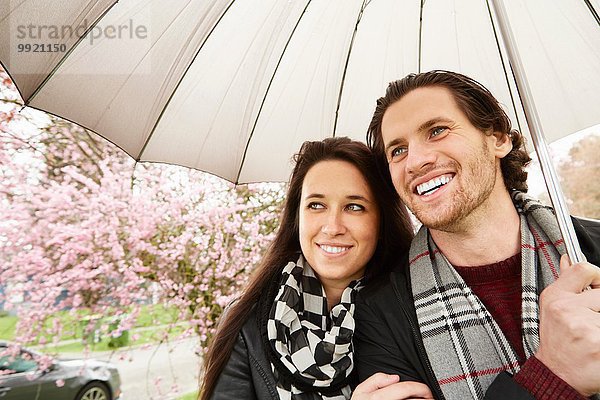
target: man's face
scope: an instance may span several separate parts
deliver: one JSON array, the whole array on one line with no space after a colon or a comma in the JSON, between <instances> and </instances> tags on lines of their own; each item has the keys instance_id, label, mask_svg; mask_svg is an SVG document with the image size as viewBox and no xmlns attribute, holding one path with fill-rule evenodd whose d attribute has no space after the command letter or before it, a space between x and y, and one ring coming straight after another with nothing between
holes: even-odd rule
<instances>
[{"instance_id":1,"label":"man's face","mask_svg":"<svg viewBox=\"0 0 600 400\"><path fill-rule=\"evenodd\" d=\"M469 223L478 223L477 218L484 215L493 203L492 194L504 189L498 160L510 151L501 135L486 135L472 125L466 116L458 107L449 90L443 87L434 86L415 89L390 106L384 114L382 122L382 133L386 154L393 183L400 197L421 222L429 228L452 232Z\"/></svg>"}]
</instances>

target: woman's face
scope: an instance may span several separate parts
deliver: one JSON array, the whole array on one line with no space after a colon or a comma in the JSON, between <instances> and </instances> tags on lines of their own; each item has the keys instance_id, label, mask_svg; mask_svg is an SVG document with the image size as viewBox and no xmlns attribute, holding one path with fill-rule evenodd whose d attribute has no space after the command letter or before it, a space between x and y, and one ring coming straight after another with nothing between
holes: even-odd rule
<instances>
[{"instance_id":1,"label":"woman's face","mask_svg":"<svg viewBox=\"0 0 600 400\"><path fill-rule=\"evenodd\" d=\"M299 214L299 235L301 247L304 256L319 278L328 296L331 288L345 289L350 282L363 276L367 262L371 259L377 246L380 220L378 207L373 194L362 173L351 163L338 160L320 161L309 169L302 186Z\"/></svg>"}]
</instances>

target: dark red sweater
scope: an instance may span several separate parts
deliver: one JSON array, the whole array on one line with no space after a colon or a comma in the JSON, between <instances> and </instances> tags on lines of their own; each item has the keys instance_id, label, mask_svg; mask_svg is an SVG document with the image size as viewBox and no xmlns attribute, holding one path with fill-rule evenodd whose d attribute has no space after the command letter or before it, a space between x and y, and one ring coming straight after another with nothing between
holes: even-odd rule
<instances>
[{"instance_id":1,"label":"dark red sweater","mask_svg":"<svg viewBox=\"0 0 600 400\"><path fill-rule=\"evenodd\" d=\"M553 373L541 362L533 356L526 360L522 341L521 320L521 253L495 264L472 267L454 266L456 270L473 292L484 304L503 332L517 354L522 368L514 377L515 381L531 393L537 400L581 400L588 399L576 391L564 381Z\"/></svg>"}]
</instances>

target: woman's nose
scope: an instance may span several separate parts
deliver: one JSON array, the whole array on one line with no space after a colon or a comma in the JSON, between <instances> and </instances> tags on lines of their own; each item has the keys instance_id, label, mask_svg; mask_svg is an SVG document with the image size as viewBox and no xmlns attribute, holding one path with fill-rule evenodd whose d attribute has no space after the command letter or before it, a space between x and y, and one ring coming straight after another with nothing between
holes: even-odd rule
<instances>
[{"instance_id":1,"label":"woman's nose","mask_svg":"<svg viewBox=\"0 0 600 400\"><path fill-rule=\"evenodd\" d=\"M345 233L345 227L343 223L342 216L337 212L330 212L327 217L321 229L323 233L333 236Z\"/></svg>"}]
</instances>

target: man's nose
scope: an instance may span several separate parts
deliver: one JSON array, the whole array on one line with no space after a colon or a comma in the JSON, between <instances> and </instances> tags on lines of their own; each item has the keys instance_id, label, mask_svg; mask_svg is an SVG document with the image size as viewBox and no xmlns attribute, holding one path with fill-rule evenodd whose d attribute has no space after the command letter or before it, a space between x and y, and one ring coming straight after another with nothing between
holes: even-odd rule
<instances>
[{"instance_id":1,"label":"man's nose","mask_svg":"<svg viewBox=\"0 0 600 400\"><path fill-rule=\"evenodd\" d=\"M430 165L435 164L437 157L435 152L431 147L424 143L414 143L409 146L409 148L406 160L406 169L409 174L413 174L417 173L423 169Z\"/></svg>"},{"instance_id":2,"label":"man's nose","mask_svg":"<svg viewBox=\"0 0 600 400\"><path fill-rule=\"evenodd\" d=\"M332 211L328 213L328 214L321 229L322 232L330 236L333 236L343 234L346 230L341 213L336 211Z\"/></svg>"}]
</instances>

